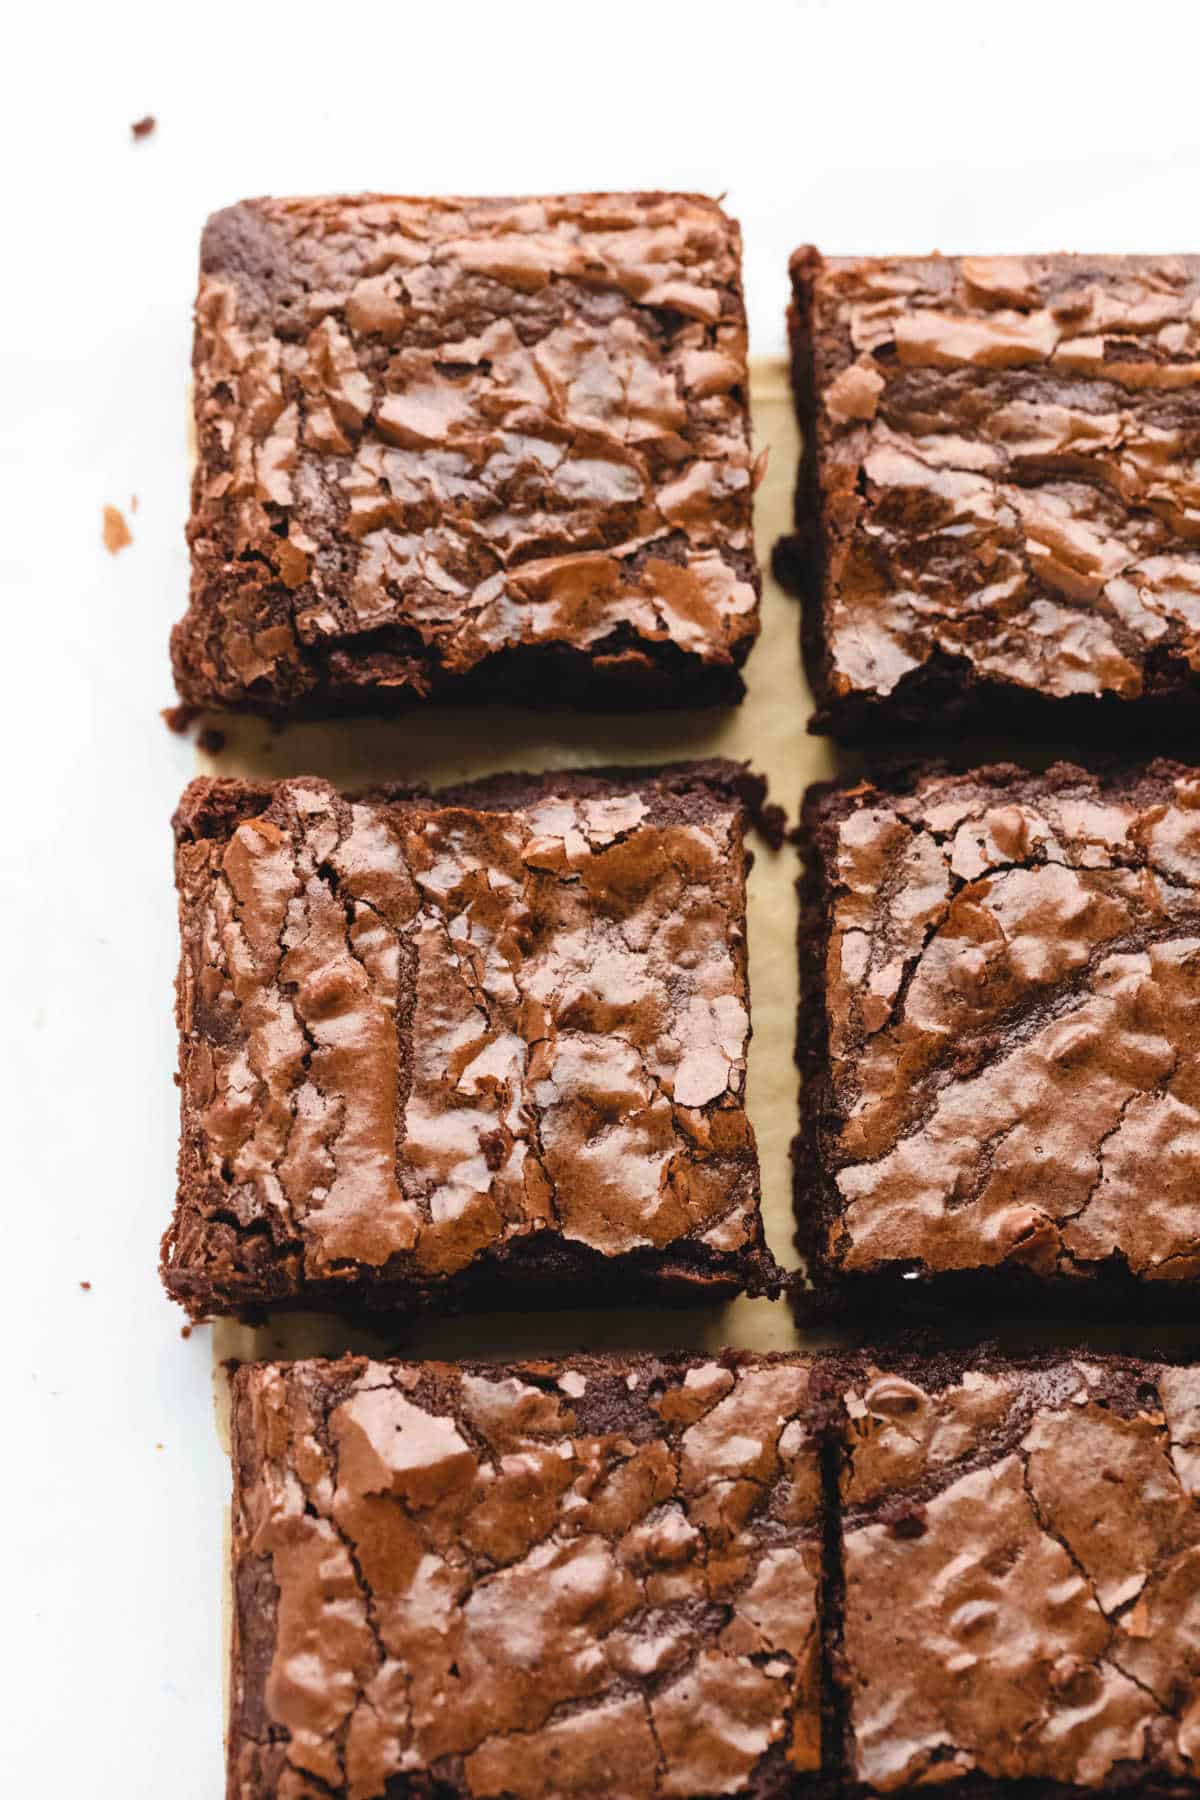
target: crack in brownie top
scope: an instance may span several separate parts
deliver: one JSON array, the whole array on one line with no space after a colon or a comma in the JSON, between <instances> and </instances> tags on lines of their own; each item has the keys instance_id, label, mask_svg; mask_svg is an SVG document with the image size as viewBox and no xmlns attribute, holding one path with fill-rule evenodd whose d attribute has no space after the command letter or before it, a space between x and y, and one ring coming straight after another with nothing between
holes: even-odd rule
<instances>
[{"instance_id":1,"label":"crack in brownie top","mask_svg":"<svg viewBox=\"0 0 1200 1800\"><path fill-rule=\"evenodd\" d=\"M443 800L341 799L326 782L293 779L259 791L236 783L194 783L180 812L178 863L184 948L179 988L184 1124L180 1208L167 1278L187 1298L189 1276L252 1286L264 1244L285 1291L365 1272L435 1283L538 1234L609 1258L638 1250L693 1255L698 1276L761 1250L756 1153L744 1102L748 1018L742 807L733 792L697 780L608 782L532 776L524 801L491 800L486 782Z\"/></svg>"},{"instance_id":2,"label":"crack in brownie top","mask_svg":"<svg viewBox=\"0 0 1200 1800\"><path fill-rule=\"evenodd\" d=\"M658 1796L793 1792L787 1772L817 1769L820 1755L818 1608L821 1492L815 1443L808 1427L808 1368L795 1361L582 1358L510 1368L345 1362L248 1367L235 1378L235 1659L229 1790L241 1800L317 1792L369 1800L406 1776L433 1778L437 1792L534 1800L565 1793L653 1800Z\"/></svg>"},{"instance_id":3,"label":"crack in brownie top","mask_svg":"<svg viewBox=\"0 0 1200 1800\"><path fill-rule=\"evenodd\" d=\"M758 581L751 536L752 480L739 231L714 202L695 196L630 194L508 200L414 200L376 197L250 201L213 216L204 234L194 359L199 460L193 488L191 609L173 640L179 691L195 703L288 705L320 688L325 698L421 696L512 651L565 648L585 656L598 682L654 672L664 651L686 663L733 671L757 632Z\"/></svg>"},{"instance_id":4,"label":"crack in brownie top","mask_svg":"<svg viewBox=\"0 0 1200 1800\"><path fill-rule=\"evenodd\" d=\"M1047 1781L1118 1791L1138 1777L1193 1785L1200 1768L1200 1371L1154 1365L1097 1365L1069 1360L1032 1370L982 1364L938 1384L920 1371L866 1369L846 1394L848 1421L842 1480L845 1616L840 1663L849 1703L847 1727L849 1774L879 1792L941 1784L964 1775Z\"/></svg>"},{"instance_id":5,"label":"crack in brownie top","mask_svg":"<svg viewBox=\"0 0 1200 1800\"><path fill-rule=\"evenodd\" d=\"M1145 1280L1186 1281L1200 1276L1200 774L1159 762L1104 778L1061 764L1042 777L1007 767L920 779L911 793L862 787L817 793L808 816L824 893L824 1055L814 1052L809 1103L829 1187L822 1256L846 1272L909 1263L933 1272L1017 1264L1043 1275L1084 1275L1112 1259Z\"/></svg>"},{"instance_id":6,"label":"crack in brownie top","mask_svg":"<svg viewBox=\"0 0 1200 1800\"><path fill-rule=\"evenodd\" d=\"M825 674L832 696L884 700L939 653L957 659L970 675L1046 696L1142 696L1151 664L1170 663L1184 680L1200 671L1200 258L1027 257L829 260L801 250L791 265L797 289L796 352L816 410L814 495L823 511Z\"/></svg>"}]
</instances>

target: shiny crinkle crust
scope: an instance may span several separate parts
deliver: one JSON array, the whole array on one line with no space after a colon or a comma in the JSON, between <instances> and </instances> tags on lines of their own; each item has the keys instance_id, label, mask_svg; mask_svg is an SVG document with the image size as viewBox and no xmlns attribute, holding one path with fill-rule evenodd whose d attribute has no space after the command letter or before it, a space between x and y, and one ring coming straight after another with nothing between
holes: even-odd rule
<instances>
[{"instance_id":1,"label":"shiny crinkle crust","mask_svg":"<svg viewBox=\"0 0 1200 1800\"><path fill-rule=\"evenodd\" d=\"M411 1790L491 1800L592 1800L735 1794L783 1796L820 1763L819 1608L821 1494L806 1362L726 1356L716 1361L583 1358L513 1367L344 1362L248 1366L235 1378L233 1543L236 1595L229 1800L294 1800L317 1794L360 1800Z\"/></svg>"},{"instance_id":2,"label":"shiny crinkle crust","mask_svg":"<svg viewBox=\"0 0 1200 1800\"><path fill-rule=\"evenodd\" d=\"M250 201L213 216L203 236L194 357L198 463L193 484L191 606L172 639L179 693L194 704L270 710L388 707L452 690L568 695L669 702L739 695L738 670L758 630L758 578L751 534L752 471L739 231L714 202L697 196L638 194L511 200L417 200L377 197Z\"/></svg>"},{"instance_id":3,"label":"shiny crinkle crust","mask_svg":"<svg viewBox=\"0 0 1200 1800\"><path fill-rule=\"evenodd\" d=\"M488 1273L517 1292L524 1274L557 1283L610 1268L682 1288L771 1286L776 1274L763 1248L756 1154L744 1098L749 1033L741 770L711 763L645 777L544 776L474 784L442 799L384 794L347 801L321 781L193 784L179 813L177 863L183 948L179 986L183 1134L179 1205L163 1268L169 1290L196 1312L308 1297L328 1305L411 1300Z\"/></svg>"},{"instance_id":4,"label":"shiny crinkle crust","mask_svg":"<svg viewBox=\"0 0 1200 1800\"><path fill-rule=\"evenodd\" d=\"M806 810L810 883L803 936L807 993L804 1034L806 1142L800 1165L800 1228L820 1274L828 1278L918 1272L913 1292L935 1277L977 1271L1081 1284L1110 1277L1130 1288L1151 1283L1159 1300L1189 1291L1200 1271L1200 777L1182 765L1162 762L1098 775L1060 764L1041 777L1010 767L920 778L910 787L813 790Z\"/></svg>"},{"instance_id":5,"label":"shiny crinkle crust","mask_svg":"<svg viewBox=\"0 0 1200 1800\"><path fill-rule=\"evenodd\" d=\"M844 1394L846 1421L840 1488L843 1595L836 1666L842 1675L846 1777L878 1794L943 1787L958 1778L991 1784L1025 1781L1088 1790L1194 1794L1200 1790L1200 1376L1196 1368L1067 1359L1022 1368L985 1358L942 1373L921 1365L877 1367L866 1356Z\"/></svg>"},{"instance_id":6,"label":"shiny crinkle crust","mask_svg":"<svg viewBox=\"0 0 1200 1800\"><path fill-rule=\"evenodd\" d=\"M991 716L1064 700L1085 720L1081 702L1195 704L1200 688L1200 495L1193 470L1200 441L1200 257L1066 257L825 260L807 250L793 258L793 343L807 451L797 525L814 537L812 662L823 724L851 734L899 723L939 726L944 707L973 704Z\"/></svg>"}]
</instances>

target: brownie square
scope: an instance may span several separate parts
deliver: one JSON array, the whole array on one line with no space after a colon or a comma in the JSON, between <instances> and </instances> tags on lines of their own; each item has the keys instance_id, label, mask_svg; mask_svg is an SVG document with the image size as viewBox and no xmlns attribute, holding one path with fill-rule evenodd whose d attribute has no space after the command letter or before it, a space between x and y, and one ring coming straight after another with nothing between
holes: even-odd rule
<instances>
[{"instance_id":1,"label":"brownie square","mask_svg":"<svg viewBox=\"0 0 1200 1800\"><path fill-rule=\"evenodd\" d=\"M941 730L962 722L1056 733L1190 724L1200 693L1200 513L1200 258L1075 256L828 259L805 247L790 262L795 299L790 314L796 395L805 444L797 501L798 538L782 563L798 563L805 594L805 649L818 709L813 728L850 738L903 729Z\"/></svg>"},{"instance_id":2,"label":"brownie square","mask_svg":"<svg viewBox=\"0 0 1200 1800\"><path fill-rule=\"evenodd\" d=\"M808 791L801 825L807 863L800 928L802 1127L796 1158L798 1239L825 1305L858 1305L851 1293L875 1284L889 1308L965 1298L1044 1305L1049 1289L1066 1305L1194 1309L1200 1265L1200 773L1158 761L1095 772L1061 763L1040 776L1003 764L961 775L925 771L892 786L820 785Z\"/></svg>"},{"instance_id":3,"label":"brownie square","mask_svg":"<svg viewBox=\"0 0 1200 1800\"><path fill-rule=\"evenodd\" d=\"M454 1297L502 1305L588 1293L598 1298L653 1292L686 1297L775 1290L781 1278L763 1244L756 1149L744 1101L749 1024L744 827L764 785L738 765L713 761L663 770L500 777L429 795L393 788L347 800L322 780L193 782L175 818L182 954L177 990L183 1120L178 1202L162 1258L166 1288L194 1314L300 1302L351 1310Z\"/></svg>"},{"instance_id":4,"label":"brownie square","mask_svg":"<svg viewBox=\"0 0 1200 1800\"><path fill-rule=\"evenodd\" d=\"M212 216L203 235L193 363L198 458L192 491L190 608L172 636L176 685L188 704L276 713L390 709L432 697L484 697L626 706L740 699L742 664L758 631L759 579L752 540L752 472L739 228L714 201L697 195L638 193L510 199L419 199L373 196L248 201Z\"/></svg>"},{"instance_id":5,"label":"brownie square","mask_svg":"<svg viewBox=\"0 0 1200 1800\"><path fill-rule=\"evenodd\" d=\"M228 1800L297 1800L301 1796L616 1800L741 1794L762 1800L797 1793L821 1757L819 1618L822 1565L822 1497L806 1360L725 1353L716 1361L638 1356L508 1366L364 1361L245 1365L233 1380L234 1615Z\"/></svg>"},{"instance_id":6,"label":"brownie square","mask_svg":"<svg viewBox=\"0 0 1200 1800\"><path fill-rule=\"evenodd\" d=\"M846 1388L840 1531L843 1589L831 1663L841 1679L842 1753L848 1792L883 1794L935 1791L944 1795L1198 1794L1200 1785L1200 1369L1121 1360L1054 1358L1022 1365L989 1357L876 1367L866 1359Z\"/></svg>"}]
</instances>

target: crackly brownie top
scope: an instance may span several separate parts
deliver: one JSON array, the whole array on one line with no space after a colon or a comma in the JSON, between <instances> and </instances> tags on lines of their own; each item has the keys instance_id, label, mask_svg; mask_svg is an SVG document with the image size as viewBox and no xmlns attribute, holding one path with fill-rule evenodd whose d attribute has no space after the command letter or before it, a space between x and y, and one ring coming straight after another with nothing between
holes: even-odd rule
<instances>
[{"instance_id":1,"label":"crackly brownie top","mask_svg":"<svg viewBox=\"0 0 1200 1800\"><path fill-rule=\"evenodd\" d=\"M847 1270L912 1260L936 1271L1020 1262L1043 1274L1074 1274L1115 1255L1138 1277L1182 1280L1200 1275L1200 774L1159 761L1142 770L1103 778L1063 764L1038 777L1008 767L922 779L909 794L864 787L831 792L812 812L828 928L825 999L829 1092L824 1150L836 1184L838 1213L828 1224L828 1254Z\"/></svg>"},{"instance_id":2,"label":"crackly brownie top","mask_svg":"<svg viewBox=\"0 0 1200 1800\"><path fill-rule=\"evenodd\" d=\"M963 659L974 674L1054 696L1143 693L1147 655L1167 650L1184 671L1200 671L1200 487L1200 258L1052 257L829 261L801 251L792 268L802 290L811 283L820 473L826 511L826 641L835 693L883 697L938 650Z\"/></svg>"},{"instance_id":3,"label":"crackly brownie top","mask_svg":"<svg viewBox=\"0 0 1200 1800\"><path fill-rule=\"evenodd\" d=\"M845 1396L849 1415L842 1485L846 1590L844 1656L851 1774L880 1791L937 1784L973 1772L1000 1779L1037 1778L1092 1788L1119 1787L1140 1772L1195 1782L1200 1766L1200 1370L1065 1360L1034 1369L984 1365L938 1379L868 1368Z\"/></svg>"},{"instance_id":4,"label":"crackly brownie top","mask_svg":"<svg viewBox=\"0 0 1200 1800\"><path fill-rule=\"evenodd\" d=\"M226 781L193 783L177 821L183 952L180 993L185 1129L179 1259L220 1275L265 1234L295 1282L393 1263L426 1280L452 1274L508 1242L541 1231L608 1255L696 1239L702 1251L736 1252L758 1238L757 1166L743 1099L748 1034L742 805L732 789L685 771L660 779L532 778L460 789L460 799L341 799L327 783L302 778L259 789Z\"/></svg>"},{"instance_id":5,"label":"crackly brownie top","mask_svg":"<svg viewBox=\"0 0 1200 1800\"><path fill-rule=\"evenodd\" d=\"M323 654L336 678L352 682L356 645L387 627L399 648L381 678L422 691L431 658L449 674L464 674L507 647L562 644L622 660L666 643L703 660L727 664L756 630L745 328L738 229L713 201L697 196L628 194L501 200L421 200L375 197L250 201L213 216L204 234L194 356L199 462L193 499L194 605L220 607L206 628L203 678L226 694L304 680L304 650Z\"/></svg>"},{"instance_id":6,"label":"crackly brownie top","mask_svg":"<svg viewBox=\"0 0 1200 1800\"><path fill-rule=\"evenodd\" d=\"M232 1795L307 1794L306 1774L348 1800L381 1795L390 1776L428 1772L462 1795L532 1800L563 1793L636 1799L745 1792L768 1756L793 1771L817 1768L820 1754L817 1624L820 1486L808 1412L808 1371L804 1362L583 1359L510 1368L344 1362L247 1366L235 1379L235 1657L230 1754Z\"/></svg>"}]
</instances>

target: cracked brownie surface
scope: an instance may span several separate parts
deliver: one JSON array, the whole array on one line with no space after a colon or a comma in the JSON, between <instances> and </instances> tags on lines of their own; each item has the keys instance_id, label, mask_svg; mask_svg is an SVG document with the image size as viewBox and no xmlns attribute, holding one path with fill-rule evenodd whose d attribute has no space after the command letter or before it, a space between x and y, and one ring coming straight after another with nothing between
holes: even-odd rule
<instances>
[{"instance_id":1,"label":"cracked brownie surface","mask_svg":"<svg viewBox=\"0 0 1200 1800\"><path fill-rule=\"evenodd\" d=\"M586 1357L513 1366L373 1363L362 1359L245 1366L234 1377L234 1630L229 1800L362 1800L399 1795L654 1800L659 1796L786 1796L821 1762L819 1615L822 1499L806 1361L724 1354L719 1360Z\"/></svg>"},{"instance_id":2,"label":"cracked brownie surface","mask_svg":"<svg viewBox=\"0 0 1200 1800\"><path fill-rule=\"evenodd\" d=\"M1186 1294L1200 1272L1200 774L1162 760L1099 774L1060 763L1041 776L1003 765L959 776L924 774L911 785L812 788L803 815L808 870L801 928L803 1128L797 1156L798 1235L819 1280L884 1274L915 1297L935 1278L970 1271L1059 1281L1062 1291L1119 1282L1123 1293Z\"/></svg>"},{"instance_id":3,"label":"cracked brownie surface","mask_svg":"<svg viewBox=\"0 0 1200 1800\"><path fill-rule=\"evenodd\" d=\"M754 1140L744 1103L749 1018L745 931L745 812L763 786L737 765L715 762L660 771L495 778L432 796L392 790L348 800L315 778L263 785L201 779L188 789L176 819L182 953L178 987L183 1125L177 1215L163 1247L165 1284L194 1314L300 1299L348 1307L429 1297L450 1285L504 1299L510 1289L583 1280L701 1292L772 1288L778 1275L763 1246Z\"/></svg>"},{"instance_id":4,"label":"cracked brownie surface","mask_svg":"<svg viewBox=\"0 0 1200 1800\"><path fill-rule=\"evenodd\" d=\"M631 705L740 698L739 668L758 630L759 581L752 542L752 485L740 231L712 199L680 194L598 194L527 199L427 200L374 196L249 201L212 216L203 235L193 363L198 456L192 493L190 609L172 637L176 684L187 703L275 712L386 708L452 691Z\"/></svg>"},{"instance_id":5,"label":"cracked brownie surface","mask_svg":"<svg viewBox=\"0 0 1200 1800\"><path fill-rule=\"evenodd\" d=\"M796 501L806 591L806 645L819 727L849 736L904 726L938 729L967 709L1006 723L1036 708L1044 724L1065 707L1076 725L1092 721L1098 701L1125 726L1137 707L1183 721L1200 694L1200 499L1194 468L1200 448L1200 258L1070 256L828 260L805 248L791 259L794 301L790 317L796 392L807 447Z\"/></svg>"},{"instance_id":6,"label":"cracked brownie surface","mask_svg":"<svg viewBox=\"0 0 1200 1800\"><path fill-rule=\"evenodd\" d=\"M845 1779L882 1794L970 1778L969 1792L996 1792L995 1783L1038 1782L1040 1793L1070 1789L1196 1794L1200 1783L1200 1370L1154 1364L1065 1359L1023 1368L982 1359L973 1366L860 1366L844 1393L846 1416L840 1487L843 1599L836 1663L843 1692Z\"/></svg>"}]
</instances>

